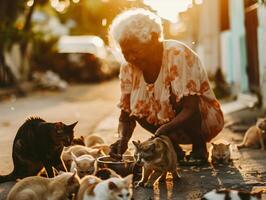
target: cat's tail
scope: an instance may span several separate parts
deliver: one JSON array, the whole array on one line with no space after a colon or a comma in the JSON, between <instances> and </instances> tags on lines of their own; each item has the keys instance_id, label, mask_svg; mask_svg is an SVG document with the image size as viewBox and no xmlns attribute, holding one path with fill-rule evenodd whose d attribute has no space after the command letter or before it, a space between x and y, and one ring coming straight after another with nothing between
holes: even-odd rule
<instances>
[{"instance_id":1,"label":"cat's tail","mask_svg":"<svg viewBox=\"0 0 266 200\"><path fill-rule=\"evenodd\" d=\"M13 170L10 174L6 175L0 175L0 183L2 183L12 181L16 181L17 177L16 178L15 173Z\"/></svg>"}]
</instances>

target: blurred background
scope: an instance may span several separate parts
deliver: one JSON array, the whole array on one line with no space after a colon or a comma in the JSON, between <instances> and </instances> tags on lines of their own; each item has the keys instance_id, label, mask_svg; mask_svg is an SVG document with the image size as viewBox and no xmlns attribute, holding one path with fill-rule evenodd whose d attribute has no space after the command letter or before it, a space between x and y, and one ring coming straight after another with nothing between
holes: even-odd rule
<instances>
[{"instance_id":1,"label":"blurred background","mask_svg":"<svg viewBox=\"0 0 266 200\"><path fill-rule=\"evenodd\" d=\"M12 143L18 129L29 116L38 116L49 122L61 121L67 124L79 121L75 129L75 136L84 136L94 133L102 137L106 144L111 144L118 139L117 128L120 111L116 106L120 97L120 90L118 76L121 61L119 55L109 48L107 37L108 28L115 16L126 9L134 7L146 8L158 14L163 20L165 38L177 39L186 44L198 53L204 64L212 87L216 95L220 100L225 117L225 127L218 137L224 138L232 143L241 142L245 131L252 125L256 124L257 117L265 117L266 107L266 2L262 0L0 0L0 153L0 174L8 174L12 168ZM237 150L233 156L235 167L225 168L218 171L210 169L201 173L191 168L183 173L187 184L182 184L175 188L169 184L167 190L155 191L154 196L151 190L144 191L140 189L135 199L164 195L166 200L176 196L182 199L187 195L192 195L191 199L195 199L194 194L200 195L216 187L250 189L254 186L265 185L266 176L265 165L265 152L249 150L240 155ZM132 139L142 141L150 137L150 134L138 125ZM13 183L0 185L0 200L5 198ZM133 152L133 146L130 142L129 149Z\"/></svg>"},{"instance_id":2,"label":"blurred background","mask_svg":"<svg viewBox=\"0 0 266 200\"><path fill-rule=\"evenodd\" d=\"M199 54L203 61L215 92L218 98L236 99L240 94L254 94L259 106L265 106L266 98L266 54L266 9L264 0L0 0L0 98L8 93L26 94L33 89L41 88L65 90L69 84L86 83L95 83L118 77L120 62L119 56L108 47L107 34L109 25L114 17L123 10L133 7L142 7L153 11L163 18L165 37L180 40L188 45Z\"/></svg>"}]
</instances>

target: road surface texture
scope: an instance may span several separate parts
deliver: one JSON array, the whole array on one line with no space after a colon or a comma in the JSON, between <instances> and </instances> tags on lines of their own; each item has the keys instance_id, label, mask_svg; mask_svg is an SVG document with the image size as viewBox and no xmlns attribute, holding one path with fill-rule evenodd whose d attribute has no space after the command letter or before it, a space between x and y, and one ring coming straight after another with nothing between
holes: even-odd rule
<instances>
[{"instance_id":1,"label":"road surface texture","mask_svg":"<svg viewBox=\"0 0 266 200\"><path fill-rule=\"evenodd\" d=\"M117 139L117 127L119 112L117 105L119 98L119 84L117 80L113 80L104 83L92 85L81 85L71 86L64 92L58 92L42 91L34 92L26 97L16 99L14 96L0 103L0 174L6 174L12 171L13 166L11 156L13 139L20 125L30 116L38 116L48 121L61 121L68 124L79 121L75 129L75 135L88 135L93 133L102 136L106 143L110 144ZM244 149L240 151L237 149L235 144L241 142L245 129L254 124L258 115L261 115L261 111L248 109L225 116L226 122L229 128L225 128L214 140L222 138L232 143L232 163L228 165L223 165L213 166L210 164L202 167L190 166L179 166L179 171L181 176L181 180L175 183L171 182L170 176L166 184L155 184L154 189L138 188L134 190L134 199L140 200L157 199L198 199L206 192L215 188L229 188L251 190L255 188L264 187L266 180L266 152L258 149ZM132 138L136 140L143 140L152 136L138 125ZM14 182L0 184L0 200L4 200ZM129 149L133 152L133 147L130 141ZM188 145L183 147L189 152L190 146Z\"/></svg>"}]
</instances>

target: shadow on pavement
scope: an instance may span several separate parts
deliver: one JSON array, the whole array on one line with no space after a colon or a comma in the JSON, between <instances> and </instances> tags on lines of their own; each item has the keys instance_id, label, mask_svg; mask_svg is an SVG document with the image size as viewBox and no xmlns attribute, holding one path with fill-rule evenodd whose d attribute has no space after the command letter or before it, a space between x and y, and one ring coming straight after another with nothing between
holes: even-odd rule
<instances>
[{"instance_id":1,"label":"shadow on pavement","mask_svg":"<svg viewBox=\"0 0 266 200\"><path fill-rule=\"evenodd\" d=\"M151 199L158 200L170 199L181 200L186 200L184 199L193 200L200 199L203 194L213 189L220 188L242 189L251 190L251 188L247 185L245 183L241 174L237 168L232 164L226 165L221 165L213 166L210 164L205 166L199 167L191 166L193 167L181 167L179 170L182 179L177 182L173 183L171 177L169 177L166 183L155 184L153 188L154 189L138 188L134 190L134 199L143 200L147 200Z\"/></svg>"}]
</instances>

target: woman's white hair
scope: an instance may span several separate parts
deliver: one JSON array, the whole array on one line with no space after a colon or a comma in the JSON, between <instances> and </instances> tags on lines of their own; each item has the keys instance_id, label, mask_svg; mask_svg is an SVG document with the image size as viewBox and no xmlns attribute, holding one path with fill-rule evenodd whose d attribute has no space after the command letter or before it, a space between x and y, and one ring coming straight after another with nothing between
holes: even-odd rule
<instances>
[{"instance_id":1,"label":"woman's white hair","mask_svg":"<svg viewBox=\"0 0 266 200\"><path fill-rule=\"evenodd\" d=\"M115 17L112 23L109 28L109 45L112 47L120 49L120 45L119 44L122 40L130 38L133 36L137 38L139 41L144 43L149 41L151 38L152 32L156 32L161 40L163 37L163 31L161 19L160 17L150 11L140 8L136 8L138 9L133 9L127 10Z\"/></svg>"}]
</instances>

